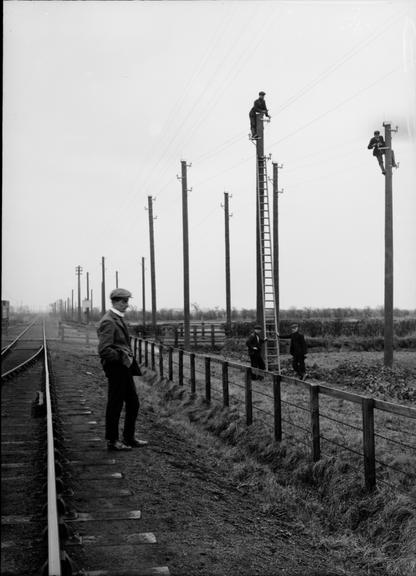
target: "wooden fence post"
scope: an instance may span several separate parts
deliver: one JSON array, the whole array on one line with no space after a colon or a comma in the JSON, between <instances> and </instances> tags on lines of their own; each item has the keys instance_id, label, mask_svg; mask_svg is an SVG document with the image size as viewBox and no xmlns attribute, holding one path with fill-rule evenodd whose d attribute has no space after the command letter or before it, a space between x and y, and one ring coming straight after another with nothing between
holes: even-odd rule
<instances>
[{"instance_id":1,"label":"wooden fence post","mask_svg":"<svg viewBox=\"0 0 416 576\"><path fill-rule=\"evenodd\" d=\"M179 359L178 374L179 385L182 386L183 386L183 358L184 352L181 348L179 351Z\"/></svg>"},{"instance_id":2,"label":"wooden fence post","mask_svg":"<svg viewBox=\"0 0 416 576\"><path fill-rule=\"evenodd\" d=\"M161 343L159 346L159 374L160 380L163 380L164 376L163 356L163 346Z\"/></svg>"},{"instance_id":3,"label":"wooden fence post","mask_svg":"<svg viewBox=\"0 0 416 576\"><path fill-rule=\"evenodd\" d=\"M369 397L362 397L363 441L364 463L365 487L370 491L374 489L376 485L375 453L374 426L374 399Z\"/></svg>"},{"instance_id":4,"label":"wooden fence post","mask_svg":"<svg viewBox=\"0 0 416 576\"><path fill-rule=\"evenodd\" d=\"M320 432L319 409L319 385L311 384L310 387L310 407L311 429L312 451L312 458L315 463L320 459Z\"/></svg>"},{"instance_id":5,"label":"wooden fence post","mask_svg":"<svg viewBox=\"0 0 416 576\"><path fill-rule=\"evenodd\" d=\"M204 340L205 336L205 324L203 320L201 323L201 332L202 340Z\"/></svg>"},{"instance_id":6,"label":"wooden fence post","mask_svg":"<svg viewBox=\"0 0 416 576\"><path fill-rule=\"evenodd\" d=\"M173 381L173 348L171 347L169 347L168 352L168 379L171 381Z\"/></svg>"},{"instance_id":7,"label":"wooden fence post","mask_svg":"<svg viewBox=\"0 0 416 576\"><path fill-rule=\"evenodd\" d=\"M211 400L211 358L209 357L205 357L205 397L207 404L210 404Z\"/></svg>"},{"instance_id":8,"label":"wooden fence post","mask_svg":"<svg viewBox=\"0 0 416 576\"><path fill-rule=\"evenodd\" d=\"M223 405L226 407L230 406L229 405L229 390L228 369L228 362L224 361L222 363L222 378L223 400Z\"/></svg>"},{"instance_id":9,"label":"wooden fence post","mask_svg":"<svg viewBox=\"0 0 416 576\"><path fill-rule=\"evenodd\" d=\"M215 348L215 326L213 323L211 326L211 347L214 348Z\"/></svg>"},{"instance_id":10,"label":"wooden fence post","mask_svg":"<svg viewBox=\"0 0 416 576\"><path fill-rule=\"evenodd\" d=\"M273 387L274 409L274 437L276 441L281 442L282 438L282 425L281 402L281 376L277 374L273 374Z\"/></svg>"},{"instance_id":11,"label":"wooden fence post","mask_svg":"<svg viewBox=\"0 0 416 576\"><path fill-rule=\"evenodd\" d=\"M145 367L148 367L148 342L146 339L145 344Z\"/></svg>"},{"instance_id":12,"label":"wooden fence post","mask_svg":"<svg viewBox=\"0 0 416 576\"><path fill-rule=\"evenodd\" d=\"M246 423L248 426L252 424L253 420L252 403L252 375L251 368L245 368L245 399L246 419Z\"/></svg>"},{"instance_id":13,"label":"wooden fence post","mask_svg":"<svg viewBox=\"0 0 416 576\"><path fill-rule=\"evenodd\" d=\"M177 348L178 346L178 329L175 325L174 332L174 347Z\"/></svg>"},{"instance_id":14,"label":"wooden fence post","mask_svg":"<svg viewBox=\"0 0 416 576\"><path fill-rule=\"evenodd\" d=\"M151 344L151 368L153 372L155 369L155 344L153 341Z\"/></svg>"},{"instance_id":15,"label":"wooden fence post","mask_svg":"<svg viewBox=\"0 0 416 576\"><path fill-rule=\"evenodd\" d=\"M194 345L196 348L198 343L197 336L197 327L195 324L193 327L193 337Z\"/></svg>"},{"instance_id":16,"label":"wooden fence post","mask_svg":"<svg viewBox=\"0 0 416 576\"><path fill-rule=\"evenodd\" d=\"M141 365L143 360L142 346L143 342L142 339L139 339L139 358L138 362L140 366Z\"/></svg>"},{"instance_id":17,"label":"wooden fence post","mask_svg":"<svg viewBox=\"0 0 416 576\"><path fill-rule=\"evenodd\" d=\"M195 394L196 392L196 387L195 366L195 354L191 352L190 357L190 372L191 390L191 394Z\"/></svg>"}]
</instances>

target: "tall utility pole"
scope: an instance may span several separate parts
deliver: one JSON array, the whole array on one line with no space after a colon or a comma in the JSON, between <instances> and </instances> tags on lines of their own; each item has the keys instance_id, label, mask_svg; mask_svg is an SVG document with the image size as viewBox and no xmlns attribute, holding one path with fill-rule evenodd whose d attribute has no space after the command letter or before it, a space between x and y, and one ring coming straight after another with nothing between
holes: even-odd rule
<instances>
[{"instance_id":1,"label":"tall utility pole","mask_svg":"<svg viewBox=\"0 0 416 576\"><path fill-rule=\"evenodd\" d=\"M182 179L182 203L183 225L183 267L184 289L184 348L187 349L190 347L190 297L189 274L189 241L188 218L188 207L187 196L188 192L187 181L187 167L191 167L183 159L181 162L181 177L177 179Z\"/></svg>"},{"instance_id":2,"label":"tall utility pole","mask_svg":"<svg viewBox=\"0 0 416 576\"><path fill-rule=\"evenodd\" d=\"M155 257L154 234L154 227L153 204L153 200L152 196L148 196L148 204L149 226L150 250L151 279L151 290L152 312L152 330L155 337L156 337L156 328L157 324L156 313L157 312L156 305L156 287L155 264Z\"/></svg>"},{"instance_id":3,"label":"tall utility pole","mask_svg":"<svg viewBox=\"0 0 416 576\"><path fill-rule=\"evenodd\" d=\"M86 320L87 324L89 324L90 306L90 299L89 280L89 272L87 272L86 275L86 282L87 288L86 286L87 296L87 301L86 316Z\"/></svg>"},{"instance_id":4,"label":"tall utility pole","mask_svg":"<svg viewBox=\"0 0 416 576\"><path fill-rule=\"evenodd\" d=\"M105 259L106 258L102 257L102 272L101 293L101 309L102 315L104 315L106 310L105 299Z\"/></svg>"},{"instance_id":5,"label":"tall utility pole","mask_svg":"<svg viewBox=\"0 0 416 576\"><path fill-rule=\"evenodd\" d=\"M278 189L278 170L284 167L274 162L273 163L273 273L274 281L275 303L277 325L279 325L280 299L279 267L279 238L278 215L278 194L284 192Z\"/></svg>"},{"instance_id":6,"label":"tall utility pole","mask_svg":"<svg viewBox=\"0 0 416 576\"><path fill-rule=\"evenodd\" d=\"M71 293L71 320L75 319L74 318L74 291L72 288Z\"/></svg>"},{"instance_id":7,"label":"tall utility pole","mask_svg":"<svg viewBox=\"0 0 416 576\"><path fill-rule=\"evenodd\" d=\"M119 280L118 273L117 269L115 272L115 276L116 288L118 288Z\"/></svg>"},{"instance_id":8,"label":"tall utility pole","mask_svg":"<svg viewBox=\"0 0 416 576\"><path fill-rule=\"evenodd\" d=\"M78 323L81 323L81 281L82 267L78 265L75 269L77 277L78 277L78 304L77 311L78 309L77 319Z\"/></svg>"},{"instance_id":9,"label":"tall utility pole","mask_svg":"<svg viewBox=\"0 0 416 576\"><path fill-rule=\"evenodd\" d=\"M93 289L90 290L91 300L91 312L93 312Z\"/></svg>"},{"instance_id":10,"label":"tall utility pole","mask_svg":"<svg viewBox=\"0 0 416 576\"><path fill-rule=\"evenodd\" d=\"M385 144L386 148L385 153L385 270L384 311L384 365L390 367L393 365L393 210L392 187L392 144L391 133L392 131L390 122L385 122L383 125L385 129Z\"/></svg>"},{"instance_id":11,"label":"tall utility pole","mask_svg":"<svg viewBox=\"0 0 416 576\"><path fill-rule=\"evenodd\" d=\"M260 220L264 214L261 214L262 207L259 207L259 197L263 197L264 191L264 184L259 175L263 173L265 160L264 155L264 135L263 114L257 112L256 117L257 128L256 151L256 281L257 293L256 319L257 323L263 326L263 333L265 333L263 302L262 264L261 259L261 233Z\"/></svg>"},{"instance_id":12,"label":"tall utility pole","mask_svg":"<svg viewBox=\"0 0 416 576\"><path fill-rule=\"evenodd\" d=\"M142 321L144 327L146 324L146 309L145 288L145 259L146 258L142 257L142 264L141 262L142 270L142 316L143 320Z\"/></svg>"},{"instance_id":13,"label":"tall utility pole","mask_svg":"<svg viewBox=\"0 0 416 576\"><path fill-rule=\"evenodd\" d=\"M226 319L227 335L229 336L231 333L231 291L230 268L230 245L229 222L230 215L229 210L229 194L226 192L224 192L224 201L225 231L225 264L226 286Z\"/></svg>"}]
</instances>

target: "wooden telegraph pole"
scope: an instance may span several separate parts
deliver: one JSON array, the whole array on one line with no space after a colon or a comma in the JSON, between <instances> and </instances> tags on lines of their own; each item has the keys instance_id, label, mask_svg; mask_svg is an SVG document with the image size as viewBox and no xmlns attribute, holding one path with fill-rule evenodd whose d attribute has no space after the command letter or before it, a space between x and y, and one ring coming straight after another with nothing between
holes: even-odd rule
<instances>
[{"instance_id":1,"label":"wooden telegraph pole","mask_svg":"<svg viewBox=\"0 0 416 576\"><path fill-rule=\"evenodd\" d=\"M156 288L155 265L155 258L154 235L154 227L153 204L153 200L152 196L148 196L149 229L150 245L150 253L151 275L151 289L152 311L152 329L154 337L156 337L156 327L157 323L156 314Z\"/></svg>"},{"instance_id":2,"label":"wooden telegraph pole","mask_svg":"<svg viewBox=\"0 0 416 576\"><path fill-rule=\"evenodd\" d=\"M181 177L177 177L182 181L182 204L183 226L183 267L184 289L184 348L189 350L190 344L190 296L189 273L189 241L188 218L188 203L187 196L188 192L187 181L187 167L191 167L191 164L187 165L186 161L182 160L181 163Z\"/></svg>"},{"instance_id":3,"label":"wooden telegraph pole","mask_svg":"<svg viewBox=\"0 0 416 576\"><path fill-rule=\"evenodd\" d=\"M393 210L392 187L392 152L391 125L389 121L382 124L385 129L385 144L386 148L385 153L385 270L384 311L384 365L390 367L393 365Z\"/></svg>"},{"instance_id":4,"label":"wooden telegraph pole","mask_svg":"<svg viewBox=\"0 0 416 576\"><path fill-rule=\"evenodd\" d=\"M143 256L142 259L141 263L142 269L142 319L143 325L145 328L146 322L146 314L145 293L145 259Z\"/></svg>"},{"instance_id":5,"label":"wooden telegraph pole","mask_svg":"<svg viewBox=\"0 0 416 576\"><path fill-rule=\"evenodd\" d=\"M78 265L75 269L77 277L78 277L78 296L77 315L77 319L78 323L81 323L81 281L82 267Z\"/></svg>"},{"instance_id":6,"label":"wooden telegraph pole","mask_svg":"<svg viewBox=\"0 0 416 576\"><path fill-rule=\"evenodd\" d=\"M116 288L120 287L119 286L119 277L118 272L116 269L115 274Z\"/></svg>"},{"instance_id":7,"label":"wooden telegraph pole","mask_svg":"<svg viewBox=\"0 0 416 576\"><path fill-rule=\"evenodd\" d=\"M257 293L256 319L257 323L263 326L263 333L265 333L263 302L263 292L261 252L261 233L260 220L264 214L261 213L262 207L259 206L259 197L264 195L264 183L260 175L263 171L265 159L264 156L264 134L263 115L260 113L256 113L257 132L256 147L256 285Z\"/></svg>"},{"instance_id":8,"label":"wooden telegraph pole","mask_svg":"<svg viewBox=\"0 0 416 576\"><path fill-rule=\"evenodd\" d=\"M231 289L230 266L230 245L229 222L230 217L229 208L229 194L226 192L224 192L224 201L225 229L225 263L226 285L226 318L227 336L231 335Z\"/></svg>"},{"instance_id":9,"label":"wooden telegraph pole","mask_svg":"<svg viewBox=\"0 0 416 576\"><path fill-rule=\"evenodd\" d=\"M105 301L105 259L106 258L102 257L102 272L101 293L101 309L102 315L104 315L106 310Z\"/></svg>"},{"instance_id":10,"label":"wooden telegraph pole","mask_svg":"<svg viewBox=\"0 0 416 576\"><path fill-rule=\"evenodd\" d=\"M273 271L274 281L275 303L277 325L279 325L280 297L279 270L279 241L278 212L278 197L279 193L284 193L278 189L278 171L284 166L273 162Z\"/></svg>"},{"instance_id":11,"label":"wooden telegraph pole","mask_svg":"<svg viewBox=\"0 0 416 576\"><path fill-rule=\"evenodd\" d=\"M89 272L87 272L86 275L86 282L87 286L86 289L87 293L87 297L88 305L86 309L86 320L87 324L89 324L90 306L90 299L89 280Z\"/></svg>"}]
</instances>

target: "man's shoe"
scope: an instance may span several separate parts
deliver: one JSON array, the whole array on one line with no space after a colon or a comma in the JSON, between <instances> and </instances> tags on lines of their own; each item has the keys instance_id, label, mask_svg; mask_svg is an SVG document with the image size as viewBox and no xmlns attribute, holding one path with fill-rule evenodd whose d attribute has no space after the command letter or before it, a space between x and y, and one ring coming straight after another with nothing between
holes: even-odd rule
<instances>
[{"instance_id":1,"label":"man's shoe","mask_svg":"<svg viewBox=\"0 0 416 576\"><path fill-rule=\"evenodd\" d=\"M133 439L129 440L123 440L124 443L129 449L135 447L143 447L148 445L148 441L137 439L139 438L134 437Z\"/></svg>"},{"instance_id":2,"label":"man's shoe","mask_svg":"<svg viewBox=\"0 0 416 576\"><path fill-rule=\"evenodd\" d=\"M115 441L117 442L108 442L107 445L107 449L110 451L129 451L131 450L131 446L126 444L125 442Z\"/></svg>"}]
</instances>

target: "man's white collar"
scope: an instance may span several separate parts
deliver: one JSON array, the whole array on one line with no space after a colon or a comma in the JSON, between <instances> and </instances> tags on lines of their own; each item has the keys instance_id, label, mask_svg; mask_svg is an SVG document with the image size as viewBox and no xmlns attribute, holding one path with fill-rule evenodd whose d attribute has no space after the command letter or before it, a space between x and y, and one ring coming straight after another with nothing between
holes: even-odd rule
<instances>
[{"instance_id":1,"label":"man's white collar","mask_svg":"<svg viewBox=\"0 0 416 576\"><path fill-rule=\"evenodd\" d=\"M110 307L110 311L111 311L117 315L118 316L122 318L124 317L124 313L123 313L116 309L112 307Z\"/></svg>"}]
</instances>

